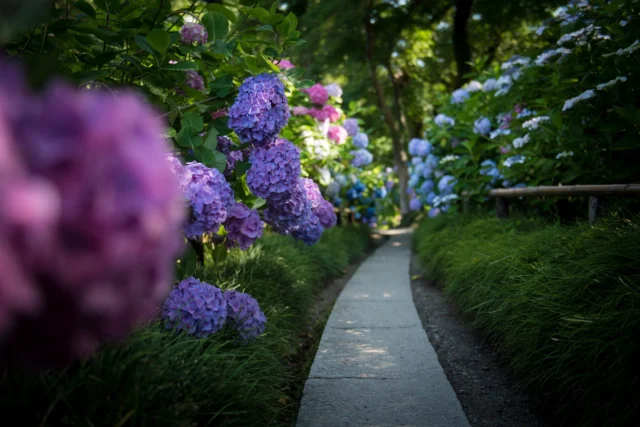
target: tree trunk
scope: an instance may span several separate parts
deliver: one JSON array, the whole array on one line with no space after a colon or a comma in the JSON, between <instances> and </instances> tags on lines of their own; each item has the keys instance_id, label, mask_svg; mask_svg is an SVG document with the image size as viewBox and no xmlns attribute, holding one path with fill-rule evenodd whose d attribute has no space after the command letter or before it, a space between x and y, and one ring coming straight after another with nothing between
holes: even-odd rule
<instances>
[{"instance_id":1,"label":"tree trunk","mask_svg":"<svg viewBox=\"0 0 640 427\"><path fill-rule=\"evenodd\" d=\"M367 38L366 55L370 70L372 82L376 93L378 105L382 113L391 135L394 154L394 162L399 182L400 195L399 193L400 211L403 218L409 213L409 207L407 195L408 177L407 163L408 159L407 155L404 149L403 138L403 127L401 122L397 120L393 112L386 102L385 93L377 74L377 64L374 58L375 37L374 39L373 25L370 20L371 3L370 1L368 12L365 16L364 23ZM398 118L402 117L401 112L396 112Z\"/></svg>"},{"instance_id":2,"label":"tree trunk","mask_svg":"<svg viewBox=\"0 0 640 427\"><path fill-rule=\"evenodd\" d=\"M468 23L473 3L473 0L457 0L456 9L454 16L454 23L453 38L454 52L457 68L457 75L454 84L455 88L461 87L469 78L464 76L472 70L469 63L471 60L471 50L468 37Z\"/></svg>"}]
</instances>

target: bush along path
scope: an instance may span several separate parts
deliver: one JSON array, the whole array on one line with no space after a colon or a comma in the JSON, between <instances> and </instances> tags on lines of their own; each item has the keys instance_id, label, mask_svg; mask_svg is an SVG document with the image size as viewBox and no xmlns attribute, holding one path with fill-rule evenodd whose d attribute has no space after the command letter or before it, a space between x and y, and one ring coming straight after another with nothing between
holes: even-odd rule
<instances>
[{"instance_id":1,"label":"bush along path","mask_svg":"<svg viewBox=\"0 0 640 427\"><path fill-rule=\"evenodd\" d=\"M469 425L460 404L439 363L436 355L423 329L412 299L409 274L411 233L403 231L391 237L389 241L364 262L349 282L338 299L329 318L306 384L297 423L298 427L381 425L419 425L456 427Z\"/></svg>"}]
</instances>

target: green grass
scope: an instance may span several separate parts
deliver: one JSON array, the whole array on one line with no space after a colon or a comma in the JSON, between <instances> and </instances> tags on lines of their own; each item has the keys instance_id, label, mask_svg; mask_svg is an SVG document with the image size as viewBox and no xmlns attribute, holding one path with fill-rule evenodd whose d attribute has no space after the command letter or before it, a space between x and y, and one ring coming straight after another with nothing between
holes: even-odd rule
<instances>
[{"instance_id":1,"label":"green grass","mask_svg":"<svg viewBox=\"0 0 640 427\"><path fill-rule=\"evenodd\" d=\"M303 341L302 333L311 326L307 317L316 295L326 280L339 276L349 264L362 256L371 243L366 229L338 227L327 231L318 244L309 248L287 237L268 234L250 251L232 251L223 264L204 272L203 279L224 289L237 288L255 296L268 317L266 333L252 342L241 342L230 332L224 331L205 340L200 340L166 331L159 324L152 324L137 331L124 342L104 347L90 360L73 364L61 370L32 374L4 372L0 380L0 407L20 426L205 426L246 426L287 425L294 418L297 401L296 386L302 379L300 370L289 365Z\"/></svg>"},{"instance_id":2,"label":"green grass","mask_svg":"<svg viewBox=\"0 0 640 427\"><path fill-rule=\"evenodd\" d=\"M591 226L584 224L565 226L521 219L502 221L494 218L466 216L444 216L422 222L415 235L414 246L430 277L440 280L446 292L475 326L482 330L503 356L517 383L548 406L555 419L568 425L611 426L635 425L640 415L640 379L635 373L640 357L640 217L633 220L609 218Z\"/></svg>"}]
</instances>

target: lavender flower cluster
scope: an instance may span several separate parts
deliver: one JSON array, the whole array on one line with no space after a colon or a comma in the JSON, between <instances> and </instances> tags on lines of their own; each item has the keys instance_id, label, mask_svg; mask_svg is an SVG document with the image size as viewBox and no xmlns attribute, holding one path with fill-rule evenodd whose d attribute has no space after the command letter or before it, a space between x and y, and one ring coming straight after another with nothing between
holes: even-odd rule
<instances>
[{"instance_id":1,"label":"lavender flower cluster","mask_svg":"<svg viewBox=\"0 0 640 427\"><path fill-rule=\"evenodd\" d=\"M163 316L167 328L193 335L199 338L205 338L221 330L228 324L239 333L243 339L255 338L265 332L267 318L261 310L257 301L248 294L231 290L224 292L214 286L190 276L179 283L166 300L164 305Z\"/></svg>"},{"instance_id":2,"label":"lavender flower cluster","mask_svg":"<svg viewBox=\"0 0 640 427\"><path fill-rule=\"evenodd\" d=\"M284 85L276 75L262 74L246 79L240 87L235 103L230 107L228 112L229 120L228 124L235 132L242 142L249 142L256 146L264 146L274 141L282 129L288 122L290 115L287 99L284 92Z\"/></svg>"},{"instance_id":3,"label":"lavender flower cluster","mask_svg":"<svg viewBox=\"0 0 640 427\"><path fill-rule=\"evenodd\" d=\"M263 147L259 147L252 150L250 157L251 167L247 174L247 184L252 193L259 197L266 199L279 199L286 198L296 185L301 172L300 161L300 153L298 148L288 140L281 138L277 138L274 142Z\"/></svg>"},{"instance_id":4,"label":"lavender flower cluster","mask_svg":"<svg viewBox=\"0 0 640 427\"><path fill-rule=\"evenodd\" d=\"M79 90L56 81L40 95L31 94L24 83L20 69L0 58L0 238L0 363L36 366L47 366L90 354L101 341L123 338L140 322L152 316L169 289L174 261L182 245L179 229L185 215L179 189L166 162L166 146L161 136L165 131L155 112L134 94Z\"/></svg>"},{"instance_id":5,"label":"lavender flower cluster","mask_svg":"<svg viewBox=\"0 0 640 427\"><path fill-rule=\"evenodd\" d=\"M258 239L262 236L264 224L261 220L258 212L250 209L245 205L241 203L235 203L228 213L228 218L224 225L227 232L227 243L231 248L236 246L243 250L247 249Z\"/></svg>"},{"instance_id":6,"label":"lavender flower cluster","mask_svg":"<svg viewBox=\"0 0 640 427\"><path fill-rule=\"evenodd\" d=\"M208 39L208 34L205 28L201 25L194 23L185 23L180 30L180 39L181 43L188 45L195 43L206 44Z\"/></svg>"},{"instance_id":7,"label":"lavender flower cluster","mask_svg":"<svg viewBox=\"0 0 640 427\"><path fill-rule=\"evenodd\" d=\"M352 166L357 168L361 168L370 164L373 160L373 156L368 150L364 149L359 149L349 152L353 157L351 162Z\"/></svg>"}]
</instances>

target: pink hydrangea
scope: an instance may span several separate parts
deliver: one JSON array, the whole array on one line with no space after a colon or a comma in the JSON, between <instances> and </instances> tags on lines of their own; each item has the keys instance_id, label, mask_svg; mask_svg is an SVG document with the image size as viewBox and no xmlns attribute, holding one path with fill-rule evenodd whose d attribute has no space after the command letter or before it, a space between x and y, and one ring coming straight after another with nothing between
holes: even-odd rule
<instances>
[{"instance_id":1,"label":"pink hydrangea","mask_svg":"<svg viewBox=\"0 0 640 427\"><path fill-rule=\"evenodd\" d=\"M309 88L304 90L303 91L309 95L310 99L314 104L319 105L323 105L327 102L329 95L325 87L318 83Z\"/></svg>"},{"instance_id":2,"label":"pink hydrangea","mask_svg":"<svg viewBox=\"0 0 640 427\"><path fill-rule=\"evenodd\" d=\"M341 116L340 112L334 107L331 105L325 105L320 109L314 108L308 109L307 113L319 121L323 121L328 120L333 123L337 122Z\"/></svg>"},{"instance_id":3,"label":"pink hydrangea","mask_svg":"<svg viewBox=\"0 0 640 427\"><path fill-rule=\"evenodd\" d=\"M181 43L188 45L195 43L206 44L208 39L208 34L206 30L203 26L196 23L185 23L180 31L180 39Z\"/></svg>"},{"instance_id":4,"label":"pink hydrangea","mask_svg":"<svg viewBox=\"0 0 640 427\"><path fill-rule=\"evenodd\" d=\"M307 115L309 112L308 108L303 106L296 106L291 109L291 111L292 115L297 116L303 115Z\"/></svg>"},{"instance_id":5,"label":"pink hydrangea","mask_svg":"<svg viewBox=\"0 0 640 427\"><path fill-rule=\"evenodd\" d=\"M282 69L289 69L296 68L294 64L288 60L284 59L283 59L278 62L279 61L274 61L279 68Z\"/></svg>"},{"instance_id":6,"label":"pink hydrangea","mask_svg":"<svg viewBox=\"0 0 640 427\"><path fill-rule=\"evenodd\" d=\"M348 134L346 130L341 126L333 126L329 128L327 136L337 144L342 144L347 140L348 136Z\"/></svg>"}]
</instances>

